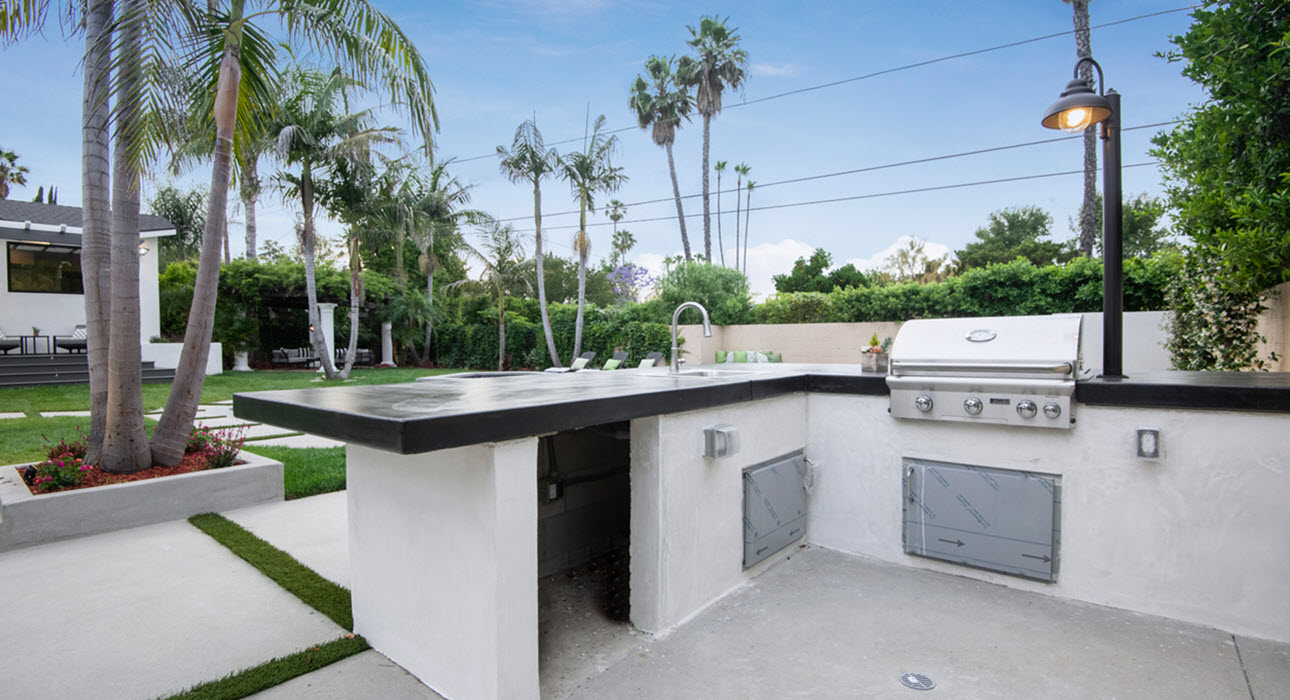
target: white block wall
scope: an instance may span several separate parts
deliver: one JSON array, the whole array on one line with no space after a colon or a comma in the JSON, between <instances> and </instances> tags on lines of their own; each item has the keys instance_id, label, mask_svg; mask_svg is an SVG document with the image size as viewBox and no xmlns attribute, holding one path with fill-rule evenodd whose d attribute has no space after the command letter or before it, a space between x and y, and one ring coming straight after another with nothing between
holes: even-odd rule
<instances>
[{"instance_id":1,"label":"white block wall","mask_svg":"<svg viewBox=\"0 0 1290 700\"><path fill-rule=\"evenodd\" d=\"M1027 590L1174 618L1277 641L1290 641L1290 507L1290 459L1285 450L1290 415L1205 411L1076 406L1077 423L1070 432L894 419L887 414L888 398L813 394L808 397L809 456L819 464L810 513L809 539L820 546L920 568L933 569ZM1056 584L1046 584L907 555L901 549L901 458L905 456L1059 474L1063 481L1061 568ZM1159 460L1141 460L1135 453L1136 428L1160 428L1163 454Z\"/></svg>"}]
</instances>

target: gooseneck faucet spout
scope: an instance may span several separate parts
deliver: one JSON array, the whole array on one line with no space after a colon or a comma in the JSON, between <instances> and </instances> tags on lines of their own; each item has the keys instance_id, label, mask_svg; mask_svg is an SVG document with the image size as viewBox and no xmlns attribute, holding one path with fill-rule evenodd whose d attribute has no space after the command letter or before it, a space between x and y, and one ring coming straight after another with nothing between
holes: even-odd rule
<instances>
[{"instance_id":1,"label":"gooseneck faucet spout","mask_svg":"<svg viewBox=\"0 0 1290 700\"><path fill-rule=\"evenodd\" d=\"M674 312L671 327L671 353L670 372L675 373L679 372L680 364L684 361L680 359L678 340L678 322L681 312L687 308L694 308L701 312L703 325L703 337L712 337L712 332L708 312L701 304L692 301L680 304Z\"/></svg>"}]
</instances>

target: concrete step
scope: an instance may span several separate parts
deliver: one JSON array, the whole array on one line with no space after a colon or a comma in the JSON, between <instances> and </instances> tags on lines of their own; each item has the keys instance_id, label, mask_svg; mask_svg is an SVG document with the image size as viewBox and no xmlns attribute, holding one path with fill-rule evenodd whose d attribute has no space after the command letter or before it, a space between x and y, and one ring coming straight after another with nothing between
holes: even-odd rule
<instances>
[{"instance_id":1,"label":"concrete step","mask_svg":"<svg viewBox=\"0 0 1290 700\"><path fill-rule=\"evenodd\" d=\"M83 367L60 368L56 369L47 367L40 370L32 370L22 373L8 374L0 373L0 388L10 388L32 386L83 384L89 381L88 369ZM159 369L152 367L152 363L143 363L142 378L143 383L165 383L174 381L174 369Z\"/></svg>"}]
</instances>

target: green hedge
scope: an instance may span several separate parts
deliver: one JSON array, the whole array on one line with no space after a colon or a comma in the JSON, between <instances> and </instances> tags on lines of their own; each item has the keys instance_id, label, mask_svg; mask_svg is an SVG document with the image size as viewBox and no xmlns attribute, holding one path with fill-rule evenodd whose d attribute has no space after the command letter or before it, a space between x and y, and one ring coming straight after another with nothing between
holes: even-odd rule
<instances>
[{"instance_id":1,"label":"green hedge","mask_svg":"<svg viewBox=\"0 0 1290 700\"><path fill-rule=\"evenodd\" d=\"M1063 266L1037 266L1025 260L973 269L943 282L928 284L904 283L884 286L835 289L830 293L804 292L775 295L754 309L753 318L759 323L858 322L895 321L923 318L1029 315L1100 311L1102 307L1102 268L1100 259L1078 258ZM1129 259L1124 263L1124 307L1126 311L1159 310L1167 308L1165 290L1168 280L1178 273L1182 258L1174 251L1146 259Z\"/></svg>"},{"instance_id":2,"label":"green hedge","mask_svg":"<svg viewBox=\"0 0 1290 700\"><path fill-rule=\"evenodd\" d=\"M582 352L593 351L598 354L593 365L598 366L620 349L630 354L624 366L636 366L650 351L668 352L670 348L670 328L667 324L633 321L623 321L602 310L587 308L583 332ZM434 336L434 360L439 366L496 369L498 354L498 330L496 324L472 324L450 323L436 326ZM552 366L541 325L520 317L510 318L509 313L506 331L507 368L543 369ZM550 311L554 338L564 366L569 365L574 337L574 314L577 310L570 305L552 305Z\"/></svg>"}]
</instances>

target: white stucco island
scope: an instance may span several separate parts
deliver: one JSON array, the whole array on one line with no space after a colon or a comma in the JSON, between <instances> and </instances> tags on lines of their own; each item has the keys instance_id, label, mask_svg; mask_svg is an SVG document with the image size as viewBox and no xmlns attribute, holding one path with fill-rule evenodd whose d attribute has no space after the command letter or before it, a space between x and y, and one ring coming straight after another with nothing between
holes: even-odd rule
<instances>
[{"instance_id":1,"label":"white stucco island","mask_svg":"<svg viewBox=\"0 0 1290 700\"><path fill-rule=\"evenodd\" d=\"M1282 436L1290 424L1290 379L1283 375L1242 376L1174 374L1117 382L1080 382L1071 429L1058 431L966 423L932 423L891 418L884 378L847 365L750 365L744 372L676 377L661 369L606 372L455 374L410 384L247 394L235 396L235 414L347 441L349 526L355 632L447 698L538 698L538 574L625 537L630 561L630 621L645 633L664 634L804 544L961 575L1046 594L1165 616L1282 642L1290 641L1290 601L1282 594L1290 572L1290 512L1281 505L1290 483ZM1049 475L1060 482L1060 568L1051 584L907 554L902 546L903 464L909 458ZM810 462L807 532L775 556L744 568L745 469L803 451ZM704 457L704 431L715 425L734 426L741 444L731 457ZM1136 430L1144 426L1159 430L1161 454L1152 460L1137 456Z\"/></svg>"}]
</instances>

